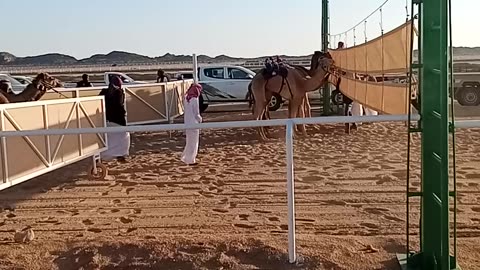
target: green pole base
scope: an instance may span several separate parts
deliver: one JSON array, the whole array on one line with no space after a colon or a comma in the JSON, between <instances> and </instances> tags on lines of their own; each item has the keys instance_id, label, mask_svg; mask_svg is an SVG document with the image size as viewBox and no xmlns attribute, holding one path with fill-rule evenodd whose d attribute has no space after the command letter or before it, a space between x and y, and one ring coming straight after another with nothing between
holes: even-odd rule
<instances>
[{"instance_id":1,"label":"green pole base","mask_svg":"<svg viewBox=\"0 0 480 270\"><path fill-rule=\"evenodd\" d=\"M397 254L397 259L402 270L437 270L435 269L442 270L438 268L435 268L435 266L431 267L426 266L426 268L422 267L423 255L424 254L420 253L414 254L413 252L410 256L410 258L407 264L407 254ZM448 270L461 270L460 266L456 263L456 261L455 257L451 256L450 257L450 269ZM432 262L429 264L434 265L435 263L436 262Z\"/></svg>"}]
</instances>

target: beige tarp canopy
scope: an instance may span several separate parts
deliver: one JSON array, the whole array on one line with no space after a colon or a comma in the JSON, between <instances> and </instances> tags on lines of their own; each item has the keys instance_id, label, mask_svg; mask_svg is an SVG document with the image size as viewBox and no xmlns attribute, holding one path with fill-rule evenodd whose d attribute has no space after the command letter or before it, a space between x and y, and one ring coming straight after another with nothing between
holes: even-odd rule
<instances>
[{"instance_id":1,"label":"beige tarp canopy","mask_svg":"<svg viewBox=\"0 0 480 270\"><path fill-rule=\"evenodd\" d=\"M404 114L408 112L409 96L408 92L409 88L407 83L397 83L385 81L384 75L394 73L401 76L407 74L410 68L411 35L413 24L411 20L389 32L380 37L360 45L349 48L332 50L329 51L335 61L335 64L341 76L340 91L348 97L370 108L385 114ZM370 81L358 78L367 75L371 78L376 78L381 77L380 82Z\"/></svg>"},{"instance_id":2,"label":"beige tarp canopy","mask_svg":"<svg viewBox=\"0 0 480 270\"><path fill-rule=\"evenodd\" d=\"M408 113L409 95L409 89L408 84L392 83L387 82L383 83L370 82L343 77L341 78L340 87L342 93L351 99L356 101L372 109L385 114L404 114Z\"/></svg>"}]
</instances>

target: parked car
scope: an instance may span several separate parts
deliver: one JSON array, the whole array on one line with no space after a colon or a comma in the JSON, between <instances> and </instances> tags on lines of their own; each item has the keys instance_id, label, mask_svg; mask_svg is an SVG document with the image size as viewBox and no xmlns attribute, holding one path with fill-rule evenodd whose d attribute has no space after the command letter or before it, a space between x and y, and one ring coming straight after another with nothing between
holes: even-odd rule
<instances>
[{"instance_id":1,"label":"parked car","mask_svg":"<svg viewBox=\"0 0 480 270\"><path fill-rule=\"evenodd\" d=\"M10 76L13 78L18 81L22 84L27 85L31 83L32 83L33 78L26 76Z\"/></svg>"},{"instance_id":2,"label":"parked car","mask_svg":"<svg viewBox=\"0 0 480 270\"><path fill-rule=\"evenodd\" d=\"M8 74L0 74L0 80L5 80L9 81L12 87L12 89L11 89L13 93L18 94L22 92L27 86L29 84L24 84L20 82Z\"/></svg>"},{"instance_id":3,"label":"parked car","mask_svg":"<svg viewBox=\"0 0 480 270\"><path fill-rule=\"evenodd\" d=\"M126 74L118 72L105 72L104 75L104 83L107 85L109 85L110 81L113 76L119 76L122 81L122 84L127 85L146 84L149 82L140 81L136 81L130 77Z\"/></svg>"},{"instance_id":4,"label":"parked car","mask_svg":"<svg viewBox=\"0 0 480 270\"><path fill-rule=\"evenodd\" d=\"M454 96L460 105L465 106L476 106L480 105L480 73L476 72L470 72L468 73L454 73Z\"/></svg>"},{"instance_id":5,"label":"parked car","mask_svg":"<svg viewBox=\"0 0 480 270\"><path fill-rule=\"evenodd\" d=\"M199 82L203 87L203 94L200 100L201 104L201 110L203 111L207 109L209 104L216 103L222 103L245 102L249 84L250 84L256 73L247 68L239 66L207 66L207 67L198 67L198 77ZM269 104L269 109L274 111L279 109L283 102L280 96L274 96ZM184 71L178 73L176 77L178 79L193 79L193 71Z\"/></svg>"}]
</instances>

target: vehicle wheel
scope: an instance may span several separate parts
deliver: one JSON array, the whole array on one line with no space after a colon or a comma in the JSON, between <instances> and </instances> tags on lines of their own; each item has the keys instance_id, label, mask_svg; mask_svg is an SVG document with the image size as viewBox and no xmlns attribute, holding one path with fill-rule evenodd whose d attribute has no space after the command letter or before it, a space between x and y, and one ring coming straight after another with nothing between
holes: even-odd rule
<instances>
[{"instance_id":1,"label":"vehicle wheel","mask_svg":"<svg viewBox=\"0 0 480 270\"><path fill-rule=\"evenodd\" d=\"M199 100L200 113L203 113L208 107L208 103L207 105L204 101L203 95L200 95Z\"/></svg>"},{"instance_id":2,"label":"vehicle wheel","mask_svg":"<svg viewBox=\"0 0 480 270\"><path fill-rule=\"evenodd\" d=\"M87 174L88 174L88 178L92 180L104 180L106 177L108 173L108 170L106 166L100 162L99 161L96 165L97 169L95 174L94 171L93 165L89 166Z\"/></svg>"},{"instance_id":3,"label":"vehicle wheel","mask_svg":"<svg viewBox=\"0 0 480 270\"><path fill-rule=\"evenodd\" d=\"M337 90L332 91L331 98L332 103L335 105L339 105L343 104L343 95L340 91L336 89Z\"/></svg>"},{"instance_id":4,"label":"vehicle wheel","mask_svg":"<svg viewBox=\"0 0 480 270\"><path fill-rule=\"evenodd\" d=\"M282 105L282 98L281 96L277 94L273 94L273 95L268 106L270 112L271 111L277 111Z\"/></svg>"},{"instance_id":5,"label":"vehicle wheel","mask_svg":"<svg viewBox=\"0 0 480 270\"><path fill-rule=\"evenodd\" d=\"M480 87L469 87L467 86L460 89L459 89L458 93L458 97L457 99L460 105L465 106L476 106L480 105Z\"/></svg>"}]
</instances>

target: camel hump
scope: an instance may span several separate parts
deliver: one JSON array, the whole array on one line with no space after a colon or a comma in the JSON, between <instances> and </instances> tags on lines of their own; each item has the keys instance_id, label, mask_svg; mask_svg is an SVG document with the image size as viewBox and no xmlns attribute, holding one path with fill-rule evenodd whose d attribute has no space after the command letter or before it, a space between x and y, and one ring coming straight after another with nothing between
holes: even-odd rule
<instances>
[{"instance_id":1,"label":"camel hump","mask_svg":"<svg viewBox=\"0 0 480 270\"><path fill-rule=\"evenodd\" d=\"M275 61L272 57L265 59L264 69L263 67L262 74L266 80L267 80L276 76L280 76L284 78L288 77L289 69L288 71L288 67L278 56Z\"/></svg>"}]
</instances>

